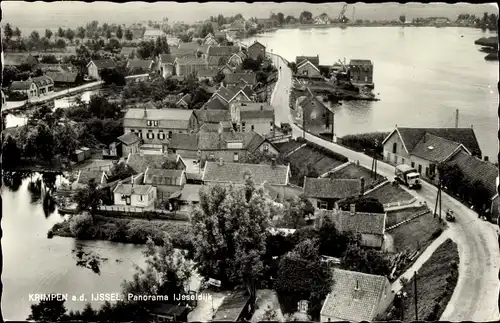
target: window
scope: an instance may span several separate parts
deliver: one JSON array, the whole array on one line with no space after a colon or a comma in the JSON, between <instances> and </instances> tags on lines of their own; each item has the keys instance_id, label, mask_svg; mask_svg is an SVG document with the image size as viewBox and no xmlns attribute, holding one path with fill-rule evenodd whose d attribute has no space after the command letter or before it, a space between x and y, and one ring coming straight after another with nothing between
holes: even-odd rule
<instances>
[{"instance_id":1,"label":"window","mask_svg":"<svg viewBox=\"0 0 500 323\"><path fill-rule=\"evenodd\" d=\"M168 134L168 138L171 139L172 137L172 131L169 131Z\"/></svg>"},{"instance_id":2,"label":"window","mask_svg":"<svg viewBox=\"0 0 500 323\"><path fill-rule=\"evenodd\" d=\"M138 130L138 135L141 140L143 138L142 134L142 130Z\"/></svg>"},{"instance_id":3,"label":"window","mask_svg":"<svg viewBox=\"0 0 500 323\"><path fill-rule=\"evenodd\" d=\"M392 153L396 154L397 152L397 143L393 143L393 146Z\"/></svg>"},{"instance_id":4,"label":"window","mask_svg":"<svg viewBox=\"0 0 500 323\"><path fill-rule=\"evenodd\" d=\"M405 159L403 157L401 160L402 165L403 164L405 163Z\"/></svg>"},{"instance_id":5,"label":"window","mask_svg":"<svg viewBox=\"0 0 500 323\"><path fill-rule=\"evenodd\" d=\"M368 82L368 78L369 77L365 76L365 82Z\"/></svg>"},{"instance_id":6,"label":"window","mask_svg":"<svg viewBox=\"0 0 500 323\"><path fill-rule=\"evenodd\" d=\"M251 125L251 131L254 131L254 127L255 129L254 125Z\"/></svg>"},{"instance_id":7,"label":"window","mask_svg":"<svg viewBox=\"0 0 500 323\"><path fill-rule=\"evenodd\" d=\"M141 195L139 195L139 201L143 202L141 201L143 201L143 196Z\"/></svg>"},{"instance_id":8,"label":"window","mask_svg":"<svg viewBox=\"0 0 500 323\"><path fill-rule=\"evenodd\" d=\"M428 176L429 176L429 168L427 167L425 167L425 175Z\"/></svg>"},{"instance_id":9,"label":"window","mask_svg":"<svg viewBox=\"0 0 500 323\"><path fill-rule=\"evenodd\" d=\"M158 127L158 122L156 119L153 123L155 127Z\"/></svg>"},{"instance_id":10,"label":"window","mask_svg":"<svg viewBox=\"0 0 500 323\"><path fill-rule=\"evenodd\" d=\"M147 120L147 126L151 126L152 125L152 121L151 120Z\"/></svg>"},{"instance_id":11,"label":"window","mask_svg":"<svg viewBox=\"0 0 500 323\"><path fill-rule=\"evenodd\" d=\"M147 139L154 139L154 133L150 130L149 130L146 136L147 136Z\"/></svg>"},{"instance_id":12,"label":"window","mask_svg":"<svg viewBox=\"0 0 500 323\"><path fill-rule=\"evenodd\" d=\"M263 147L263 150L266 152L268 152L269 148L269 146L266 142Z\"/></svg>"},{"instance_id":13,"label":"window","mask_svg":"<svg viewBox=\"0 0 500 323\"><path fill-rule=\"evenodd\" d=\"M411 167L414 168L415 167L415 163L413 162L411 162Z\"/></svg>"},{"instance_id":14,"label":"window","mask_svg":"<svg viewBox=\"0 0 500 323\"><path fill-rule=\"evenodd\" d=\"M397 163L397 155L394 155L394 163L398 164Z\"/></svg>"},{"instance_id":15,"label":"window","mask_svg":"<svg viewBox=\"0 0 500 323\"><path fill-rule=\"evenodd\" d=\"M307 69L303 71L303 75L308 75L308 70Z\"/></svg>"},{"instance_id":16,"label":"window","mask_svg":"<svg viewBox=\"0 0 500 323\"><path fill-rule=\"evenodd\" d=\"M418 167L418 171L420 175L422 172L422 167L419 163Z\"/></svg>"},{"instance_id":17,"label":"window","mask_svg":"<svg viewBox=\"0 0 500 323\"><path fill-rule=\"evenodd\" d=\"M320 209L327 209L327 202L323 201L318 201L317 203L317 207Z\"/></svg>"},{"instance_id":18,"label":"window","mask_svg":"<svg viewBox=\"0 0 500 323\"><path fill-rule=\"evenodd\" d=\"M243 131L244 133L245 129L245 122L242 122L241 127L241 131Z\"/></svg>"},{"instance_id":19,"label":"window","mask_svg":"<svg viewBox=\"0 0 500 323\"><path fill-rule=\"evenodd\" d=\"M126 198L126 205L131 205L131 197L130 196L126 196L125 200Z\"/></svg>"},{"instance_id":20,"label":"window","mask_svg":"<svg viewBox=\"0 0 500 323\"><path fill-rule=\"evenodd\" d=\"M236 162L239 160L239 156L238 152L234 152L233 161Z\"/></svg>"},{"instance_id":21,"label":"window","mask_svg":"<svg viewBox=\"0 0 500 323\"><path fill-rule=\"evenodd\" d=\"M429 172L431 176L435 174L436 169L436 165L434 164L430 164L429 167L429 169L430 167Z\"/></svg>"}]
</instances>

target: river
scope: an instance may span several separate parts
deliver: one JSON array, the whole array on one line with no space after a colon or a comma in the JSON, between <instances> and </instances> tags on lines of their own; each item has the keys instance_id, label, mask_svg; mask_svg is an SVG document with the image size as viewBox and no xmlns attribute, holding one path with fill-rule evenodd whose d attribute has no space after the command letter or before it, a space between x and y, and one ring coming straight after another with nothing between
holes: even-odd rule
<instances>
[{"instance_id":1,"label":"river","mask_svg":"<svg viewBox=\"0 0 500 323\"><path fill-rule=\"evenodd\" d=\"M71 302L71 295L79 296L83 294L90 300L90 293L102 292L110 293L121 292L121 283L125 280L131 279L135 271L134 265L144 266L145 262L143 254L144 246L103 241L79 241L72 238L54 237L48 240L47 232L54 224L64 219L56 211L46 217L41 201L33 203L28 188L29 178L24 180L15 192L3 185L1 189L3 204L3 214L1 223L3 234L1 242L3 255L3 271L2 276L3 290L1 307L4 320L25 320L30 313L30 305L36 303L29 300L29 293L68 293L70 300L65 303L67 309L77 310L83 309L85 302ZM90 269L77 265L79 250L88 255L83 258L100 260L100 270L98 274ZM197 288L199 280L194 278L190 288ZM103 302L91 302L95 309Z\"/></svg>"},{"instance_id":2,"label":"river","mask_svg":"<svg viewBox=\"0 0 500 323\"><path fill-rule=\"evenodd\" d=\"M374 74L375 92L381 100L376 102L351 101L335 108L335 133L340 137L347 134L361 133L375 131L391 131L395 125L403 127L455 127L455 110L459 108L459 127L473 127L484 155L494 159L498 152L497 132L498 128L498 93L497 88L499 63L494 61L484 61L485 54L479 51L480 46L474 45L474 40L492 35L477 29L468 28L396 27L352 27L344 29L336 28L300 30L296 29L282 30L257 36L243 41L250 45L255 39L267 46L267 50L280 55L289 61L295 61L295 57L300 55L311 56L319 55L321 65L330 65L341 59L370 59L374 64Z\"/></svg>"}]
</instances>

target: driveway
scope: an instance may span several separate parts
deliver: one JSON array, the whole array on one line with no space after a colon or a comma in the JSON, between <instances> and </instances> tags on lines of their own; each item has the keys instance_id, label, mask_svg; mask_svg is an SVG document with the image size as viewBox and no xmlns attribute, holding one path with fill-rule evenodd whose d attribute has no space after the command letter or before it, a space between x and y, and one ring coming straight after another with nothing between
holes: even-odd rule
<instances>
[{"instance_id":1,"label":"driveway","mask_svg":"<svg viewBox=\"0 0 500 323\"><path fill-rule=\"evenodd\" d=\"M441 320L456 321L494 321L500 319L498 304L498 297L500 289L500 283L498 277L500 262L497 229L495 225L479 219L476 213L447 194L442 192L442 209L452 209L456 214L456 222L451 224L446 233L457 243L460 257L459 270L459 279L455 290ZM304 132L294 124L290 114L287 90L291 89L291 71L282 60L277 60L281 69L275 91L270 101L275 110L277 123L286 122L291 124L293 137L302 137ZM341 154L353 161L358 161L361 165L370 168L372 161L370 157L306 133L305 139ZM418 192L412 190L411 194L425 202L432 208L435 203L437 188L430 184L423 182L422 188ZM394 167L390 165L379 161L377 167L378 173L389 178L394 177Z\"/></svg>"}]
</instances>

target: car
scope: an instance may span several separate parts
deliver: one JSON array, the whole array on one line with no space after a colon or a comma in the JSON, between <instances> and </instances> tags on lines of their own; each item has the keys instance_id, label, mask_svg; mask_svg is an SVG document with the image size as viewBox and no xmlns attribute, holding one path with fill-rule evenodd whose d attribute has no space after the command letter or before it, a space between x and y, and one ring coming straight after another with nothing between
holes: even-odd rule
<instances>
[{"instance_id":1,"label":"car","mask_svg":"<svg viewBox=\"0 0 500 323\"><path fill-rule=\"evenodd\" d=\"M451 222L455 221L455 215L453 211L449 209L446 212L446 220Z\"/></svg>"}]
</instances>

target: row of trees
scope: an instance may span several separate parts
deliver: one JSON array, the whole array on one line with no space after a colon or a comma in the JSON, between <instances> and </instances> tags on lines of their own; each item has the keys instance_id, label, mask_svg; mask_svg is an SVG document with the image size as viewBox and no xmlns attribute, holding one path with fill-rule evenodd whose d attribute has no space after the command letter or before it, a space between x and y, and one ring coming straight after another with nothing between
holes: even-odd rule
<instances>
[{"instance_id":1,"label":"row of trees","mask_svg":"<svg viewBox=\"0 0 500 323\"><path fill-rule=\"evenodd\" d=\"M493 13L489 14L490 13L485 12L482 17L477 17L473 14L463 13L459 14L456 21L459 22L466 22L482 29L497 30L498 26L498 14Z\"/></svg>"}]
</instances>

